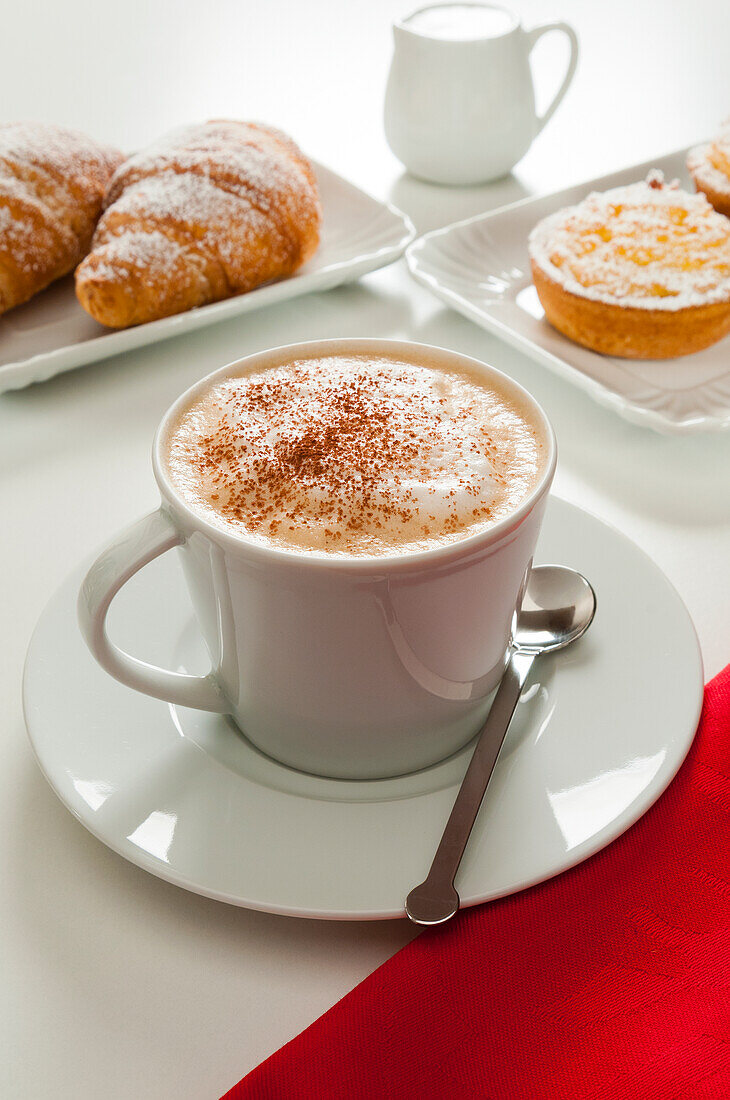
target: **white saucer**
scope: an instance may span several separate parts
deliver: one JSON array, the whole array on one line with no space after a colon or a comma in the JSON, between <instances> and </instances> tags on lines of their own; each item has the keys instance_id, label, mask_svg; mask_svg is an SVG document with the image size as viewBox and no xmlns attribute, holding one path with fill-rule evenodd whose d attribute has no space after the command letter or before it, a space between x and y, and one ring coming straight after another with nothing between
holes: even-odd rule
<instances>
[{"instance_id":1,"label":"white saucer","mask_svg":"<svg viewBox=\"0 0 730 1100\"><path fill-rule=\"evenodd\" d=\"M333 919L399 918L408 890L424 877L468 759L469 749L425 772L385 781L351 782L315 778L278 765L253 748L226 718L172 707L123 688L100 669L85 648L76 625L75 603L82 568L59 589L42 615L28 651L24 687L26 722L40 766L61 800L93 834L133 863L188 890L247 907L284 914ZM541 660L516 716L456 883L465 906L522 889L576 864L609 843L643 814L672 779L693 740L702 701L702 667L694 628L677 594L656 566L624 536L572 505L552 499L535 560L573 565L591 580L599 597L597 617L586 637L562 655ZM133 653L167 666L201 673L207 667L176 558L167 554L141 572L114 602L110 624L111 635Z\"/></svg>"}]
</instances>

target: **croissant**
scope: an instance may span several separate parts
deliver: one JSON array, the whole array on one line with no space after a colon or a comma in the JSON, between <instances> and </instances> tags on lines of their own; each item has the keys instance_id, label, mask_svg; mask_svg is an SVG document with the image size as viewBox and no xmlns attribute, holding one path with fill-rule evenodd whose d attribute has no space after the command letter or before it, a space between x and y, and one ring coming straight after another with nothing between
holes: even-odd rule
<instances>
[{"instance_id":1,"label":"croissant","mask_svg":"<svg viewBox=\"0 0 730 1100\"><path fill-rule=\"evenodd\" d=\"M95 142L80 133L47 124L0 123L0 314L26 301L54 280L70 272L88 251L109 179L122 160L122 154Z\"/></svg>"},{"instance_id":2,"label":"croissant","mask_svg":"<svg viewBox=\"0 0 730 1100\"><path fill-rule=\"evenodd\" d=\"M76 271L76 293L83 308L100 323L117 329L161 318L238 294L294 272L312 256L318 246L321 209L313 169L295 144L285 135L264 125L235 121L219 120L180 129L128 160L114 174L105 197L105 209L94 235L91 252Z\"/></svg>"}]
</instances>

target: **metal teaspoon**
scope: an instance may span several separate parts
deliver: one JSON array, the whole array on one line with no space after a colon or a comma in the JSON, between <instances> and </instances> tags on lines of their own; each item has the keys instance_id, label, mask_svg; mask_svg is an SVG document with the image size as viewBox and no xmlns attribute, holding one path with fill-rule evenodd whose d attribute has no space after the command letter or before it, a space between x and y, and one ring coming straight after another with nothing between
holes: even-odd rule
<instances>
[{"instance_id":1,"label":"metal teaspoon","mask_svg":"<svg viewBox=\"0 0 730 1100\"><path fill-rule=\"evenodd\" d=\"M449 919L459 910L460 898L454 886L454 880L517 703L533 663L540 654L563 649L583 635L592 622L596 607L595 593L587 580L578 572L562 566L541 566L532 569L517 619L511 656L463 780L426 879L409 893L406 902L406 913L413 922L422 925L437 925Z\"/></svg>"}]
</instances>

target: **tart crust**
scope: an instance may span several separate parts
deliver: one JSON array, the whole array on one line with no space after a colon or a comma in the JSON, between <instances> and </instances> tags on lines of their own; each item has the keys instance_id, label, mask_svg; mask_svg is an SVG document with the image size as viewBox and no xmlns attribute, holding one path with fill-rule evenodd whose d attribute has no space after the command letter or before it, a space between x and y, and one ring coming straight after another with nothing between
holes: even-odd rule
<instances>
[{"instance_id":1,"label":"tart crust","mask_svg":"<svg viewBox=\"0 0 730 1100\"><path fill-rule=\"evenodd\" d=\"M730 332L730 302L711 303L673 311L627 307L593 300L570 292L549 276L532 260L531 264L534 283L547 319L554 327L577 343L602 354L623 358L644 359L662 359L678 357L700 351L721 339Z\"/></svg>"}]
</instances>

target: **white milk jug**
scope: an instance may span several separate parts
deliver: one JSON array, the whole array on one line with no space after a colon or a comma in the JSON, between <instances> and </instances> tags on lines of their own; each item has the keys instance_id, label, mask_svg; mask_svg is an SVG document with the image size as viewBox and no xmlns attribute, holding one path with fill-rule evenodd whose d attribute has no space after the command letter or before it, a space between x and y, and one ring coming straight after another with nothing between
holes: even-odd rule
<instances>
[{"instance_id":1,"label":"white milk jug","mask_svg":"<svg viewBox=\"0 0 730 1100\"><path fill-rule=\"evenodd\" d=\"M554 113L570 85L577 64L578 42L573 28L564 22L545 23L530 30L523 29L517 17L504 8L478 2L429 5L394 24L395 49L385 99L385 134L392 151L413 175L437 183L456 185L483 183L504 176L524 156L534 139ZM537 116L529 56L538 38L554 30L568 35L571 53L567 71L561 85L544 115Z\"/></svg>"}]
</instances>

